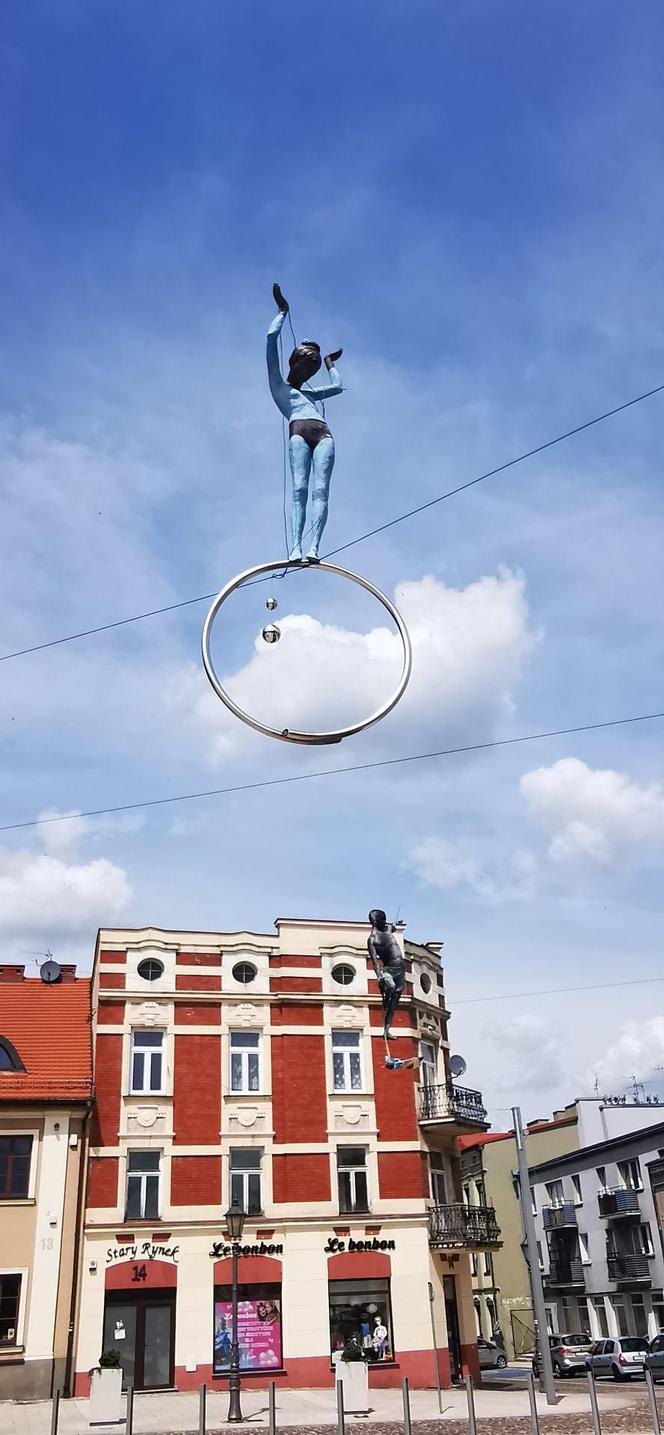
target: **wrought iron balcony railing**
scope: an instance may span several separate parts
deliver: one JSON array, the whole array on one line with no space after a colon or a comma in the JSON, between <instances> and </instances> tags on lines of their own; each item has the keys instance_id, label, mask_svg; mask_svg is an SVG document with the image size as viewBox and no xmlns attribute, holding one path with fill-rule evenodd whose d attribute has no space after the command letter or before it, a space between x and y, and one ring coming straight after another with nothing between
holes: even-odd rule
<instances>
[{"instance_id":1,"label":"wrought iron balcony railing","mask_svg":"<svg viewBox=\"0 0 664 1435\"><path fill-rule=\"evenodd\" d=\"M616 1282L631 1281L647 1281L650 1277L649 1259L646 1255L637 1253L614 1254L607 1253L607 1263L609 1279Z\"/></svg>"},{"instance_id":2,"label":"wrought iron balcony railing","mask_svg":"<svg viewBox=\"0 0 664 1435\"><path fill-rule=\"evenodd\" d=\"M419 1117L421 1121L442 1120L458 1121L460 1123L481 1126L487 1125L487 1114L480 1092L463 1088L450 1082L443 1084L425 1084L419 1087Z\"/></svg>"},{"instance_id":3,"label":"wrought iron balcony railing","mask_svg":"<svg viewBox=\"0 0 664 1435\"><path fill-rule=\"evenodd\" d=\"M544 1229L566 1227L575 1227L577 1223L577 1213L573 1202L564 1202L558 1206L544 1206L542 1212Z\"/></svg>"},{"instance_id":4,"label":"wrought iron balcony railing","mask_svg":"<svg viewBox=\"0 0 664 1435\"><path fill-rule=\"evenodd\" d=\"M544 1284L550 1286L583 1286L585 1282L583 1267L581 1259L572 1259L568 1261L551 1260L548 1274L543 1275Z\"/></svg>"},{"instance_id":5,"label":"wrought iron balcony railing","mask_svg":"<svg viewBox=\"0 0 664 1435\"><path fill-rule=\"evenodd\" d=\"M598 1203L600 1216L607 1218L626 1216L641 1216L638 1191L628 1188L616 1188L599 1194Z\"/></svg>"},{"instance_id":6,"label":"wrought iron balcony railing","mask_svg":"<svg viewBox=\"0 0 664 1435\"><path fill-rule=\"evenodd\" d=\"M477 1248L496 1247L501 1244L501 1235L494 1208L490 1206L471 1206L464 1203L454 1203L434 1206L429 1209L429 1243L432 1247L459 1248Z\"/></svg>"}]
</instances>

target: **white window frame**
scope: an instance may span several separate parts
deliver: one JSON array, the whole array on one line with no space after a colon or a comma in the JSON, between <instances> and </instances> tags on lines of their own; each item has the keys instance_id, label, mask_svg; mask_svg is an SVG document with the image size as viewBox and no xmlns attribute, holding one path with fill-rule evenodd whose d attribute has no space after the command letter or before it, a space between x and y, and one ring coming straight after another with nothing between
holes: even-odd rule
<instances>
[{"instance_id":1,"label":"white window frame","mask_svg":"<svg viewBox=\"0 0 664 1435\"><path fill-rule=\"evenodd\" d=\"M617 1163L618 1178L622 1189L637 1191L643 1191L643 1182L640 1164L638 1157L629 1159ZM636 1177L636 1183L631 1179L634 1174Z\"/></svg>"},{"instance_id":2,"label":"white window frame","mask_svg":"<svg viewBox=\"0 0 664 1435\"><path fill-rule=\"evenodd\" d=\"M371 1211L371 1196L369 1176L369 1149L360 1143L351 1147L348 1142L342 1142L336 1149L337 1196L340 1215L364 1214ZM350 1176L351 1200L351 1208L347 1211L342 1211L341 1200L339 1188L339 1176L342 1171ZM344 1149L353 1149L362 1150L364 1154L364 1163L359 1165L348 1165L340 1166L340 1152ZM365 1176L366 1196L366 1203L362 1205L357 1205L356 1172L360 1172Z\"/></svg>"},{"instance_id":3,"label":"white window frame","mask_svg":"<svg viewBox=\"0 0 664 1435\"><path fill-rule=\"evenodd\" d=\"M148 1095L153 1096L165 1093L166 1041L166 1033L161 1029L135 1027L131 1031L129 1060L130 1064L129 1080L130 1094L135 1095ZM140 1086L134 1084L134 1060L135 1054L143 1055L143 1070L144 1084ZM159 1085L155 1087L151 1086L152 1076L153 1058L158 1056L160 1060L160 1080ZM162 1039L159 1047L150 1045L140 1048L140 1039L145 1036L158 1036ZM148 1085L145 1084L145 1078L149 1071Z\"/></svg>"},{"instance_id":4,"label":"white window frame","mask_svg":"<svg viewBox=\"0 0 664 1435\"><path fill-rule=\"evenodd\" d=\"M578 1234L578 1239L580 1256L582 1264L587 1265L592 1263L589 1251L589 1244L588 1235L579 1231Z\"/></svg>"},{"instance_id":5,"label":"white window frame","mask_svg":"<svg viewBox=\"0 0 664 1435\"><path fill-rule=\"evenodd\" d=\"M334 1093L342 1092L346 1094L350 1094L364 1091L364 1069L362 1043L362 1036L360 1032L338 1029L331 1032L332 1066L332 1081ZM343 1063L343 1084L337 1084L335 1068L335 1055L341 1055ZM354 1086L352 1082L352 1056L356 1056L359 1068L359 1084ZM337 1037L344 1037L344 1045L335 1046ZM346 1044L349 1037L355 1038L356 1045Z\"/></svg>"},{"instance_id":6,"label":"white window frame","mask_svg":"<svg viewBox=\"0 0 664 1435\"><path fill-rule=\"evenodd\" d=\"M640 1254L649 1257L654 1255L654 1249L651 1230L649 1222L643 1221L634 1225L633 1230L634 1238L638 1232L640 1243L638 1249L634 1248L634 1254Z\"/></svg>"},{"instance_id":7,"label":"white window frame","mask_svg":"<svg viewBox=\"0 0 664 1435\"><path fill-rule=\"evenodd\" d=\"M27 1302L27 1292L29 1269L16 1266L5 1266L0 1269L0 1276L19 1276L21 1280L15 1342L0 1347L0 1351L14 1353L25 1348L24 1336Z\"/></svg>"},{"instance_id":8,"label":"white window frame","mask_svg":"<svg viewBox=\"0 0 664 1435\"><path fill-rule=\"evenodd\" d=\"M263 1088L262 1032L254 1030L233 1029L229 1030L229 1095L250 1095L254 1096L262 1094ZM256 1056L258 1068L257 1087L251 1087L249 1079L249 1062L251 1056ZM233 1056L240 1056L241 1084L238 1088L233 1085Z\"/></svg>"},{"instance_id":9,"label":"white window frame","mask_svg":"<svg viewBox=\"0 0 664 1435\"><path fill-rule=\"evenodd\" d=\"M26 1197L9 1197L5 1199L0 1199L0 1213L4 1207L35 1200L36 1187L37 1158L40 1139L40 1132L34 1128L6 1128L0 1127L0 1137L31 1137L32 1141L29 1168L28 1192ZM8 1270L7 1274L20 1274L18 1270L14 1271Z\"/></svg>"},{"instance_id":10,"label":"white window frame","mask_svg":"<svg viewBox=\"0 0 664 1435\"><path fill-rule=\"evenodd\" d=\"M434 1086L438 1084L438 1049L435 1043L429 1040L421 1039L419 1043L419 1055L422 1084L426 1086ZM428 1060L428 1053L432 1055ZM432 1073L429 1077L427 1072ZM427 1053L425 1057L425 1048Z\"/></svg>"},{"instance_id":11,"label":"white window frame","mask_svg":"<svg viewBox=\"0 0 664 1435\"><path fill-rule=\"evenodd\" d=\"M127 1152L125 1171L125 1197L124 1204L125 1220L131 1221L148 1220L161 1220L162 1210L163 1185L162 1181L163 1169L163 1150L140 1146L136 1148L129 1148ZM159 1159L157 1171L130 1171L130 1156L146 1155L144 1154L157 1155ZM127 1215L130 1179L135 1182L140 1180L141 1186L141 1194L140 1205L142 1214L135 1216ZM157 1216L148 1216L144 1214L146 1202L147 1179L157 1177Z\"/></svg>"},{"instance_id":12,"label":"white window frame","mask_svg":"<svg viewBox=\"0 0 664 1435\"><path fill-rule=\"evenodd\" d=\"M443 1153L438 1151L429 1150L428 1155L429 1181L431 1198L435 1205L443 1205L451 1204L448 1200L448 1174ZM436 1185L441 1182L444 1199L439 1201L436 1191ZM436 1165L432 1164L433 1157L441 1163Z\"/></svg>"},{"instance_id":13,"label":"white window frame","mask_svg":"<svg viewBox=\"0 0 664 1435\"><path fill-rule=\"evenodd\" d=\"M241 1178L242 1192L241 1203L243 1208L248 1214L250 1219L263 1214L265 1206L265 1195L263 1161L265 1153L263 1147L239 1146L229 1148L228 1161L229 1205L233 1206L233 1182ZM257 1151L259 1156L259 1163L252 1168L232 1167L232 1155L241 1151ZM259 1188L259 1211L250 1213L248 1188L249 1178L258 1176Z\"/></svg>"}]
</instances>

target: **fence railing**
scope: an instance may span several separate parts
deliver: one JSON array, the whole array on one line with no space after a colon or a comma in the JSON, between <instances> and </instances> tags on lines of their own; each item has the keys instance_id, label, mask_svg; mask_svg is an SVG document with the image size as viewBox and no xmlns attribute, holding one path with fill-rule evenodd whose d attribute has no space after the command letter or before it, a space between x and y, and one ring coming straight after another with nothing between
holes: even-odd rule
<instances>
[{"instance_id":1,"label":"fence railing","mask_svg":"<svg viewBox=\"0 0 664 1435\"><path fill-rule=\"evenodd\" d=\"M462 1203L445 1204L429 1207L429 1243L431 1247L481 1248L501 1245L501 1234L494 1208L490 1206L473 1206Z\"/></svg>"},{"instance_id":2,"label":"fence railing","mask_svg":"<svg viewBox=\"0 0 664 1435\"><path fill-rule=\"evenodd\" d=\"M583 1265L580 1259L574 1259L563 1261L554 1259L550 1261L549 1272L543 1276L544 1284L550 1286L583 1286L585 1281Z\"/></svg>"},{"instance_id":3,"label":"fence railing","mask_svg":"<svg viewBox=\"0 0 664 1435\"><path fill-rule=\"evenodd\" d=\"M607 1258L607 1263L609 1279L613 1281L648 1280L650 1276L650 1264L647 1255L636 1253L616 1254L608 1253Z\"/></svg>"},{"instance_id":4,"label":"fence railing","mask_svg":"<svg viewBox=\"0 0 664 1435\"><path fill-rule=\"evenodd\" d=\"M542 1212L544 1227L548 1229L573 1226L577 1226L577 1212L573 1202L564 1202L558 1206L544 1206Z\"/></svg>"},{"instance_id":5,"label":"fence railing","mask_svg":"<svg viewBox=\"0 0 664 1435\"><path fill-rule=\"evenodd\" d=\"M623 1216L640 1216L639 1194L636 1190L625 1188L619 1188L600 1193L598 1197L599 1215L605 1218Z\"/></svg>"},{"instance_id":6,"label":"fence railing","mask_svg":"<svg viewBox=\"0 0 664 1435\"><path fill-rule=\"evenodd\" d=\"M451 1082L443 1084L425 1084L419 1087L419 1117L421 1121L432 1120L456 1120L465 1124L487 1125L487 1112L484 1105L481 1092L460 1087Z\"/></svg>"}]
</instances>

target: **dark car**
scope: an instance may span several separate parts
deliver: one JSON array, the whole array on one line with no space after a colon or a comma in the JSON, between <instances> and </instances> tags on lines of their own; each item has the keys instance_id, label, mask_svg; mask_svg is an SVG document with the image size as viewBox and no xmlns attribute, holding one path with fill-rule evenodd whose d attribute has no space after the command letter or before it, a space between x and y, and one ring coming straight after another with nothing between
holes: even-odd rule
<instances>
[{"instance_id":1,"label":"dark car","mask_svg":"<svg viewBox=\"0 0 664 1435\"><path fill-rule=\"evenodd\" d=\"M650 1370L652 1377L655 1382L664 1377L664 1332L661 1333L652 1340L649 1351L645 1359L645 1367Z\"/></svg>"},{"instance_id":2,"label":"dark car","mask_svg":"<svg viewBox=\"0 0 664 1435\"><path fill-rule=\"evenodd\" d=\"M554 1375L559 1377L576 1375L585 1371L587 1357L591 1348L591 1342L588 1336L577 1333L550 1333L548 1338L550 1346ZM537 1353L533 1359L533 1372L538 1378L540 1373Z\"/></svg>"}]
</instances>

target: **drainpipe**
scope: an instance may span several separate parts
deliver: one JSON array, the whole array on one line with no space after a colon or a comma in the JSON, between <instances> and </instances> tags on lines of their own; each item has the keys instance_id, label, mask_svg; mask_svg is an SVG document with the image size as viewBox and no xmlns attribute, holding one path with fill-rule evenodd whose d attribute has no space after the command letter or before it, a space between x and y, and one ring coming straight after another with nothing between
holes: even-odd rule
<instances>
[{"instance_id":1,"label":"drainpipe","mask_svg":"<svg viewBox=\"0 0 664 1435\"><path fill-rule=\"evenodd\" d=\"M84 1200L86 1192L87 1163L87 1129L93 1107L93 1097L86 1102L86 1107L81 1126L80 1145L81 1143L75 1229L75 1246L69 1319L67 1348L64 1381L64 1394L69 1397L73 1395L74 1340L76 1328L83 1244L84 1210Z\"/></svg>"}]
</instances>

